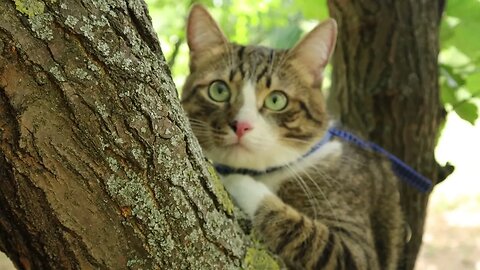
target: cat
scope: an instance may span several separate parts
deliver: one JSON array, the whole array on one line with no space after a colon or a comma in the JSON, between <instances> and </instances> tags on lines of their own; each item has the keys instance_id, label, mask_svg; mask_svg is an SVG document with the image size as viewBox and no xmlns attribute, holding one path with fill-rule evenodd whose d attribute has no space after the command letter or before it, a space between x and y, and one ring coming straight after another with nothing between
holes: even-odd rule
<instances>
[{"instance_id":1,"label":"cat","mask_svg":"<svg viewBox=\"0 0 480 270\"><path fill-rule=\"evenodd\" d=\"M250 45L244 46L229 42L207 10L199 5L194 5L189 14L187 26L187 41L190 51L190 72L183 87L181 102L206 157L216 164L225 187L235 202L252 220L253 228L267 247L281 258L290 269L397 269L405 237L404 220L399 203L398 180L391 168L391 164L379 155L334 138L326 141L322 141L332 123L321 90L323 72L335 47L337 28L335 20L329 19L316 26L291 49L285 50Z\"/></svg>"}]
</instances>

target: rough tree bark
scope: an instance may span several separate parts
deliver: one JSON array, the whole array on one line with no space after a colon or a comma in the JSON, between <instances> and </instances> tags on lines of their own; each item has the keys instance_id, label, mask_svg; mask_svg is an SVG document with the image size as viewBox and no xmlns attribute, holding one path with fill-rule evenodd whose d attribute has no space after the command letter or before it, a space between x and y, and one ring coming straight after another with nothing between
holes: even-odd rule
<instances>
[{"instance_id":1,"label":"rough tree bark","mask_svg":"<svg viewBox=\"0 0 480 270\"><path fill-rule=\"evenodd\" d=\"M438 176L438 167L434 158L434 149L440 124L444 116L440 102L437 69L439 19L443 8L443 1L436 0L416 1L418 0L395 1L361 0L357 1L339 0L329 0L330 15L336 19L339 25L339 33L336 51L333 57L333 82L329 103L341 121L348 126L361 132L367 137L388 149L435 182L441 181ZM429 194L422 194L403 183L401 189L402 205L413 234L404 251L401 269L413 269L422 239L426 208Z\"/></svg>"},{"instance_id":2,"label":"rough tree bark","mask_svg":"<svg viewBox=\"0 0 480 270\"><path fill-rule=\"evenodd\" d=\"M232 206L221 184L213 177L189 128L178 101L176 92L143 1L110 0L106 1L87 0L75 1L6 0L0 3L0 247L20 269L228 269L242 264L246 267L255 255L271 262L265 252L249 247L250 243L232 216Z\"/></svg>"}]
</instances>

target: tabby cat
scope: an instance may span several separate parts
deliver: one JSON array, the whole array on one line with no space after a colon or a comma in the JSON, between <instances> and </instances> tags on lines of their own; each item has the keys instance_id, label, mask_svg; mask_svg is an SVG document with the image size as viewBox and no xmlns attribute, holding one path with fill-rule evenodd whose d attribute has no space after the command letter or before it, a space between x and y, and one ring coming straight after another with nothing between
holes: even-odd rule
<instances>
[{"instance_id":1,"label":"tabby cat","mask_svg":"<svg viewBox=\"0 0 480 270\"><path fill-rule=\"evenodd\" d=\"M183 89L181 101L204 153L217 167L226 188L236 203L252 220L253 228L272 252L278 254L290 269L396 269L404 239L403 218L399 204L398 179L392 172L390 163L374 153L363 150L334 138L319 144L331 124L321 90L322 74L335 46L337 29L336 22L330 19L318 25L291 50L280 50L259 46L243 46L229 42L213 19L203 7L194 5L188 18L187 37L190 54L190 72Z\"/></svg>"}]
</instances>

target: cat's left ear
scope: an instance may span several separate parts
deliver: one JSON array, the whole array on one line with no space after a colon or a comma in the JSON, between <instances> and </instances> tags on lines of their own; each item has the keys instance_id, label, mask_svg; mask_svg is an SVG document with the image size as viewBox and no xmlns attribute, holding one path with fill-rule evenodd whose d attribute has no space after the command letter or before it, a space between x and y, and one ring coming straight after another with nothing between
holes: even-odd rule
<instances>
[{"instance_id":1,"label":"cat's left ear","mask_svg":"<svg viewBox=\"0 0 480 270\"><path fill-rule=\"evenodd\" d=\"M323 77L323 72L333 52L335 46L337 34L337 22L333 19L328 19L318 25L303 38L291 51L291 58L294 64L302 73L306 74L311 82L312 87L320 87Z\"/></svg>"},{"instance_id":2,"label":"cat's left ear","mask_svg":"<svg viewBox=\"0 0 480 270\"><path fill-rule=\"evenodd\" d=\"M228 43L227 39L216 22L205 8L199 4L194 4L191 9L187 23L187 41L190 51L191 62L190 64L192 69L195 60L202 55L208 55L208 53L212 53L220 47L224 47Z\"/></svg>"}]
</instances>

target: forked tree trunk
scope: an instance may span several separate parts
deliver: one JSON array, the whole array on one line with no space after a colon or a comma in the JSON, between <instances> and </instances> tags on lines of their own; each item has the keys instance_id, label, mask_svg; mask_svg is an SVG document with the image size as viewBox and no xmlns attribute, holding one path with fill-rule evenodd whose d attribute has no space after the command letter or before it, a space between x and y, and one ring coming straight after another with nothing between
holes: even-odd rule
<instances>
[{"instance_id":1,"label":"forked tree trunk","mask_svg":"<svg viewBox=\"0 0 480 270\"><path fill-rule=\"evenodd\" d=\"M439 21L443 1L435 0L419 1L415 0L395 1L363 0L356 1L342 0L329 0L330 15L338 20L339 34L336 51L333 57L333 83L329 103L341 121L349 127L359 130L363 135L386 148L435 182L442 180L438 176L438 166L433 158L439 126L444 116L439 98L438 74L437 68ZM412 238L405 248L400 269L413 269L422 239L427 203L429 194L423 194L403 183L401 190L402 205L413 234Z\"/></svg>"},{"instance_id":2,"label":"forked tree trunk","mask_svg":"<svg viewBox=\"0 0 480 270\"><path fill-rule=\"evenodd\" d=\"M180 106L175 89L143 1L99 1L93 0L71 1L19 1L1 0L0 8L0 249L8 255L19 269L171 269L178 267L188 269L228 269L243 263L248 241L231 215L232 207L220 183L211 177L198 144L194 139ZM252 256L259 255L248 248Z\"/></svg>"}]
</instances>

